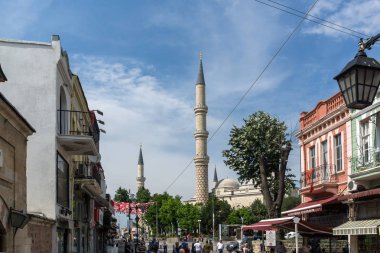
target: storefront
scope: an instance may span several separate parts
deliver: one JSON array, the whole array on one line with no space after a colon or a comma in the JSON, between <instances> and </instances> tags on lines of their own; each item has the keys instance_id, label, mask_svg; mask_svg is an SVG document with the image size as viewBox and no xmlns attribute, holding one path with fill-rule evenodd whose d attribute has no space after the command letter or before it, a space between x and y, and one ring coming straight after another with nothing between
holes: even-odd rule
<instances>
[{"instance_id":1,"label":"storefront","mask_svg":"<svg viewBox=\"0 0 380 253\"><path fill-rule=\"evenodd\" d=\"M372 189L374 190L369 190L346 195L342 196L340 199L345 201L349 207L349 221L341 225L334 228L333 231L334 235L347 235L351 253L358 253L356 252L365 253L380 253L380 201L379 197L380 191L379 189Z\"/></svg>"}]
</instances>

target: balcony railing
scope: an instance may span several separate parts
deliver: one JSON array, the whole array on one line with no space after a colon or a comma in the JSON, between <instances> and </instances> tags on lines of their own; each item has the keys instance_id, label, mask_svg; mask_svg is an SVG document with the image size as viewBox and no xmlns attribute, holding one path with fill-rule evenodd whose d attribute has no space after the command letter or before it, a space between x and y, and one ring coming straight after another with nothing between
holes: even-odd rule
<instances>
[{"instance_id":1,"label":"balcony railing","mask_svg":"<svg viewBox=\"0 0 380 253\"><path fill-rule=\"evenodd\" d=\"M72 111L68 110L57 110L58 128L58 134L61 135L84 136L92 136L96 144L99 140L99 129L95 115L93 112Z\"/></svg>"},{"instance_id":2,"label":"balcony railing","mask_svg":"<svg viewBox=\"0 0 380 253\"><path fill-rule=\"evenodd\" d=\"M98 164L92 163L87 163L80 161L75 161L74 164L74 168L76 168L75 175L76 178L79 179L95 179L98 183L100 187L101 184L101 175L99 166L96 165Z\"/></svg>"},{"instance_id":3,"label":"balcony railing","mask_svg":"<svg viewBox=\"0 0 380 253\"><path fill-rule=\"evenodd\" d=\"M380 148L371 148L367 150L363 150L359 156L354 157L351 159L352 173L357 173L362 171L380 166Z\"/></svg>"},{"instance_id":4,"label":"balcony railing","mask_svg":"<svg viewBox=\"0 0 380 253\"><path fill-rule=\"evenodd\" d=\"M314 186L326 183L337 183L336 166L333 164L324 164L322 165L317 167L313 170L312 174L308 174L310 173L309 171L305 172L302 172L301 177L301 184L302 188L304 188L310 186L312 181L313 186Z\"/></svg>"}]
</instances>

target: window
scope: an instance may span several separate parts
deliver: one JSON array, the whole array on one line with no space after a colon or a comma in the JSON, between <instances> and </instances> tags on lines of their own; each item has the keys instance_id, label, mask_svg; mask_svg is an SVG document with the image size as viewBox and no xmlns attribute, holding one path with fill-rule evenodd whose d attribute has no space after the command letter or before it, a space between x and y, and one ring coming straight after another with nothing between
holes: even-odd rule
<instances>
[{"instance_id":1,"label":"window","mask_svg":"<svg viewBox=\"0 0 380 253\"><path fill-rule=\"evenodd\" d=\"M324 180L328 178L328 148L327 141L323 141L321 146L322 160L321 162L322 166L322 177Z\"/></svg>"},{"instance_id":2,"label":"window","mask_svg":"<svg viewBox=\"0 0 380 253\"><path fill-rule=\"evenodd\" d=\"M314 146L310 148L309 151L309 169L314 168L315 168L316 164L315 157L315 146Z\"/></svg>"},{"instance_id":3,"label":"window","mask_svg":"<svg viewBox=\"0 0 380 253\"><path fill-rule=\"evenodd\" d=\"M69 208L69 166L67 162L65 161L61 155L57 153L57 203L63 206L64 207Z\"/></svg>"},{"instance_id":4,"label":"window","mask_svg":"<svg viewBox=\"0 0 380 253\"><path fill-rule=\"evenodd\" d=\"M341 171L343 169L342 164L342 147L341 138L341 134L339 134L334 137L335 151L335 162L337 171Z\"/></svg>"},{"instance_id":5,"label":"window","mask_svg":"<svg viewBox=\"0 0 380 253\"><path fill-rule=\"evenodd\" d=\"M369 149L370 145L369 141L370 141L369 127L369 123L367 120L366 122L362 122L360 126L361 150L359 151L363 152L361 154L363 164L368 163L370 158L369 155Z\"/></svg>"}]
</instances>

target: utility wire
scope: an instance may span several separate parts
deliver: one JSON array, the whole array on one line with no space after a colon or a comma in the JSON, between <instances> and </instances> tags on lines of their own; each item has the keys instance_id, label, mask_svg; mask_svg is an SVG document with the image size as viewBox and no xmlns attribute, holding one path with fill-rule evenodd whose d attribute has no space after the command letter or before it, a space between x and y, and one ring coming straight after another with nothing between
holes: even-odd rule
<instances>
[{"instance_id":1,"label":"utility wire","mask_svg":"<svg viewBox=\"0 0 380 253\"><path fill-rule=\"evenodd\" d=\"M343 26L332 22L318 17L310 14L306 15L313 18L314 18L320 21L325 22L330 24L347 30L362 36L367 37L369 37L368 38L372 36L370 36L361 32L359 32L348 27ZM268 1L280 6L281 6L299 13L304 15L305 13L289 6L282 4L272 0L266 0Z\"/></svg>"},{"instance_id":2,"label":"utility wire","mask_svg":"<svg viewBox=\"0 0 380 253\"><path fill-rule=\"evenodd\" d=\"M263 2L259 0L253 0L259 3L263 4L281 11L285 12L294 16L302 18L304 21L305 19L309 21L317 24L334 30L339 32L344 33L348 35L353 36L360 39L361 37L351 32L347 32L337 28L333 27L329 25L324 24L309 18L306 16L309 16L309 14L302 16L290 11L288 11L279 7Z\"/></svg>"},{"instance_id":3,"label":"utility wire","mask_svg":"<svg viewBox=\"0 0 380 253\"><path fill-rule=\"evenodd\" d=\"M207 143L209 143L225 123L230 117L237 108L242 102L255 85L266 71L273 62L274 60L285 46L287 43L301 26L303 22L306 18L309 13L315 6L319 0L315 0L315 1L311 6L307 12L303 17L304 18L300 20L297 25L293 30L283 42L279 48L275 53L267 64L257 77L249 87L226 117L214 132L208 140ZM166 191L177 181L179 177L183 175L183 174L193 162L193 158L187 165L180 173L169 185L165 190Z\"/></svg>"}]
</instances>

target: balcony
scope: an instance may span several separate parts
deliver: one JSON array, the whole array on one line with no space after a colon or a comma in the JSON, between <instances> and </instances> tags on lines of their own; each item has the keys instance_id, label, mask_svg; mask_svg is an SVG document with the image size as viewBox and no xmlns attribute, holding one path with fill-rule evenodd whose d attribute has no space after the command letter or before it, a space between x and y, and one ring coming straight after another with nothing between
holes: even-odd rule
<instances>
[{"instance_id":1,"label":"balcony","mask_svg":"<svg viewBox=\"0 0 380 253\"><path fill-rule=\"evenodd\" d=\"M100 167L95 163L87 163L80 161L76 161L74 162L73 162L75 170L75 176L74 180L75 184L80 185L86 188L93 195L99 195L102 193L101 184L102 177L101 176L101 167Z\"/></svg>"},{"instance_id":2,"label":"balcony","mask_svg":"<svg viewBox=\"0 0 380 253\"><path fill-rule=\"evenodd\" d=\"M361 155L352 158L351 163L351 168L352 168L350 177L356 181L371 181L376 179L380 179L380 148L372 148L367 151L363 151Z\"/></svg>"},{"instance_id":3,"label":"balcony","mask_svg":"<svg viewBox=\"0 0 380 253\"><path fill-rule=\"evenodd\" d=\"M99 129L95 115L93 112L70 111L68 110L58 110L57 113L58 141L66 152L70 155L98 155Z\"/></svg>"},{"instance_id":4,"label":"balcony","mask_svg":"<svg viewBox=\"0 0 380 253\"><path fill-rule=\"evenodd\" d=\"M321 197L324 195L331 195L331 193L336 194L338 193L338 183L336 170L336 166L333 164L323 164L323 165L316 167L313 171L311 175L309 171L301 173L301 185L300 194L307 196L317 195L317 194Z\"/></svg>"}]
</instances>

